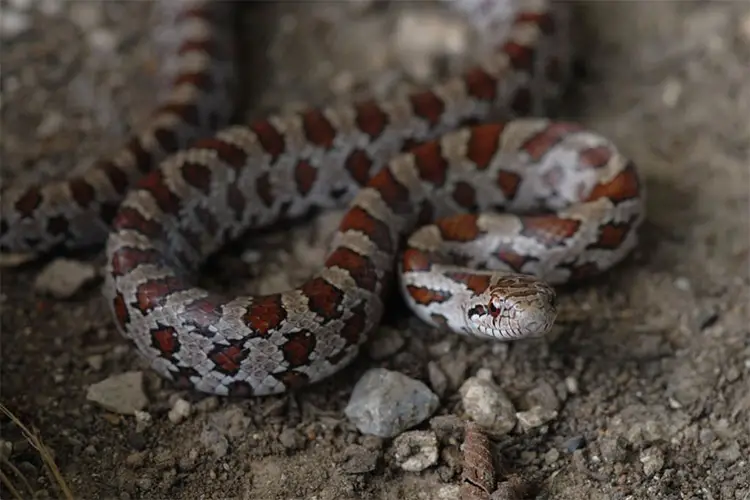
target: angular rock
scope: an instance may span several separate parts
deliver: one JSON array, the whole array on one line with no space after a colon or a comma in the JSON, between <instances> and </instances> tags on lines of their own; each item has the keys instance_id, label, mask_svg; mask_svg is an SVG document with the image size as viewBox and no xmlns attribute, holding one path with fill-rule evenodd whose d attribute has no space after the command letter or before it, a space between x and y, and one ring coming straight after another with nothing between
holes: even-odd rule
<instances>
[{"instance_id":1,"label":"angular rock","mask_svg":"<svg viewBox=\"0 0 750 500\"><path fill-rule=\"evenodd\" d=\"M345 410L346 417L354 423L361 433L387 438L395 436L429 418L439 406L439 399L425 384L397 372L377 368L368 371L357 383Z\"/></svg>"}]
</instances>

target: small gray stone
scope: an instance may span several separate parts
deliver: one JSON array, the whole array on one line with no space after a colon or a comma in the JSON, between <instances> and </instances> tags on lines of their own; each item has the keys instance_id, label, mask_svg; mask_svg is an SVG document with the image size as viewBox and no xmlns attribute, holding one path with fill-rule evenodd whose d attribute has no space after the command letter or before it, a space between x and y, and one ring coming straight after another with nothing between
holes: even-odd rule
<instances>
[{"instance_id":1,"label":"small gray stone","mask_svg":"<svg viewBox=\"0 0 750 500\"><path fill-rule=\"evenodd\" d=\"M233 438L238 438L245 435L247 429L251 422L251 419L245 415L242 409L238 407L229 407L223 411L211 414L209 417L209 424L216 429L223 435Z\"/></svg>"},{"instance_id":2,"label":"small gray stone","mask_svg":"<svg viewBox=\"0 0 750 500\"><path fill-rule=\"evenodd\" d=\"M428 372L428 377L433 390L439 397L443 397L447 391L448 385L448 380L446 375L435 361L430 361L427 366Z\"/></svg>"},{"instance_id":3,"label":"small gray stone","mask_svg":"<svg viewBox=\"0 0 750 500\"><path fill-rule=\"evenodd\" d=\"M503 390L492 381L479 376L469 378L461 387L459 391L461 395L464 409L475 422L493 434L506 434L514 428L516 421L515 408Z\"/></svg>"},{"instance_id":4,"label":"small gray stone","mask_svg":"<svg viewBox=\"0 0 750 500\"><path fill-rule=\"evenodd\" d=\"M226 437L224 436L214 427L208 425L203 428L199 439L202 445L208 450L214 454L216 458L221 458L227 455L229 447L229 443Z\"/></svg>"},{"instance_id":5,"label":"small gray stone","mask_svg":"<svg viewBox=\"0 0 750 500\"><path fill-rule=\"evenodd\" d=\"M300 449L304 447L304 439L295 429L291 428L286 428L279 434L279 441L286 449L291 450L296 450Z\"/></svg>"},{"instance_id":6,"label":"small gray stone","mask_svg":"<svg viewBox=\"0 0 750 500\"><path fill-rule=\"evenodd\" d=\"M95 267L89 264L70 259L60 258L53 261L42 270L37 276L34 283L34 287L37 292L47 294L59 299L66 299L71 297L86 284L96 278L97 274Z\"/></svg>"},{"instance_id":7,"label":"small gray stone","mask_svg":"<svg viewBox=\"0 0 750 500\"><path fill-rule=\"evenodd\" d=\"M615 463L624 461L627 457L628 451L627 441L621 437L607 436L598 440L598 444L601 455L604 460L609 463Z\"/></svg>"},{"instance_id":8,"label":"small gray stone","mask_svg":"<svg viewBox=\"0 0 750 500\"><path fill-rule=\"evenodd\" d=\"M393 444L395 460L402 469L409 472L419 472L437 463L438 455L438 449L437 438L434 432L430 431L410 431L400 435L395 439Z\"/></svg>"},{"instance_id":9,"label":"small gray stone","mask_svg":"<svg viewBox=\"0 0 750 500\"><path fill-rule=\"evenodd\" d=\"M112 412L127 415L134 415L136 411L141 410L148 404L148 400L143 390L143 374L139 371L133 371L120 374L110 377L98 383L91 385L87 392L87 400L91 401Z\"/></svg>"},{"instance_id":10,"label":"small gray stone","mask_svg":"<svg viewBox=\"0 0 750 500\"><path fill-rule=\"evenodd\" d=\"M662 469L664 465L664 458L663 453L659 448L653 447L645 449L641 452L639 459L643 466L643 471L646 476L651 477Z\"/></svg>"},{"instance_id":11,"label":"small gray stone","mask_svg":"<svg viewBox=\"0 0 750 500\"><path fill-rule=\"evenodd\" d=\"M454 415L441 415L433 417L430 421L430 427L435 433L441 443L460 444L463 438L464 428L464 423L462 419Z\"/></svg>"},{"instance_id":12,"label":"small gray stone","mask_svg":"<svg viewBox=\"0 0 750 500\"><path fill-rule=\"evenodd\" d=\"M385 438L395 436L429 418L439 406L439 399L425 384L397 372L376 368L365 373L355 386L345 412L347 418L355 424L360 432Z\"/></svg>"},{"instance_id":13,"label":"small gray stone","mask_svg":"<svg viewBox=\"0 0 750 500\"><path fill-rule=\"evenodd\" d=\"M558 460L560 456L560 452L555 448L551 448L544 456L545 463L549 465L553 464Z\"/></svg>"},{"instance_id":14,"label":"small gray stone","mask_svg":"<svg viewBox=\"0 0 750 500\"><path fill-rule=\"evenodd\" d=\"M168 417L170 421L176 424L181 422L187 418L191 414L192 410L192 405L187 401L183 399L179 398L174 403L168 414Z\"/></svg>"},{"instance_id":15,"label":"small gray stone","mask_svg":"<svg viewBox=\"0 0 750 500\"><path fill-rule=\"evenodd\" d=\"M742 453L739 445L736 440L730 444L726 447L718 451L716 455L720 459L725 461L729 463L735 463L742 457Z\"/></svg>"},{"instance_id":16,"label":"small gray stone","mask_svg":"<svg viewBox=\"0 0 750 500\"><path fill-rule=\"evenodd\" d=\"M515 413L522 431L527 431L545 424L553 420L557 417L558 413L556 410L544 408L540 406L535 406L529 410Z\"/></svg>"},{"instance_id":17,"label":"small gray stone","mask_svg":"<svg viewBox=\"0 0 750 500\"><path fill-rule=\"evenodd\" d=\"M571 453L576 450L584 448L586 445L586 439L582 436L576 436L566 440L562 445L566 452Z\"/></svg>"},{"instance_id":18,"label":"small gray stone","mask_svg":"<svg viewBox=\"0 0 750 500\"><path fill-rule=\"evenodd\" d=\"M523 401L526 408L530 410L537 406L538 406L547 410L558 410L560 402L554 388L547 381L542 381L524 395Z\"/></svg>"},{"instance_id":19,"label":"small gray stone","mask_svg":"<svg viewBox=\"0 0 750 500\"><path fill-rule=\"evenodd\" d=\"M94 354L86 358L87 362L91 368L95 371L99 371L102 369L104 362L104 356L100 354Z\"/></svg>"}]
</instances>

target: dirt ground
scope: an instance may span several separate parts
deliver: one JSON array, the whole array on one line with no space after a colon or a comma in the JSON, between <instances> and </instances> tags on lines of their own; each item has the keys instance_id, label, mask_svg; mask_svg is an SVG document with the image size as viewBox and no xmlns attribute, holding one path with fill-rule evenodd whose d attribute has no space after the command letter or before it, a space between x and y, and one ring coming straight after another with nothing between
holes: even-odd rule
<instances>
[{"instance_id":1,"label":"dirt ground","mask_svg":"<svg viewBox=\"0 0 750 500\"><path fill-rule=\"evenodd\" d=\"M299 394L248 400L224 400L177 391L141 365L131 347L116 332L95 281L65 301L44 295L33 286L50 259L2 269L2 402L27 423L39 429L78 499L339 499L454 498L461 471L460 431L450 430L451 415L465 417L458 386L485 367L520 410L529 391L552 386L559 402L556 416L545 424L495 438L492 448L507 470L529 486L529 498L582 499L750 499L750 329L749 324L750 6L743 2L586 2L573 5L581 65L575 91L567 98L564 114L611 137L638 164L648 191L648 214L638 251L628 262L590 285L561 292L562 311L556 333L543 341L499 347L432 333L402 311L389 320L391 335L398 339L396 352L377 361L365 354L338 376ZM153 49L155 28L148 4L136 2L4 1L2 5L2 182L64 173L112 149L154 104L161 60ZM470 45L420 67L398 50L405 19L435 20L434 45L445 45L460 28L439 6L403 3L382 8L363 1L355 4L305 2L247 7L243 40L249 116L363 92L386 93L403 84L431 81L470 51ZM435 430L441 438L438 462L418 473L401 469L390 440L361 435L343 413L355 382L368 368L384 367L430 383L430 361L446 374L447 386L436 414L418 428ZM227 249L212 263L210 285L237 292L295 284L321 262L333 214L282 235L272 234L246 241L250 250ZM148 419L110 413L87 399L88 387L118 373L143 370ZM56 496L38 458L17 429L3 420L3 451L41 493ZM101 254L72 256L100 272ZM191 411L177 419L177 407Z\"/></svg>"}]
</instances>

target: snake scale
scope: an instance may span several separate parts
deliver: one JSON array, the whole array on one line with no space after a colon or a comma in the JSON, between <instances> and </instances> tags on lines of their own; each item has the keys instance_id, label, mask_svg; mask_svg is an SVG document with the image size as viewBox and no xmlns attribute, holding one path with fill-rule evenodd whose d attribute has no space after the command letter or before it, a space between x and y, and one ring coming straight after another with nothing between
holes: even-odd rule
<instances>
[{"instance_id":1,"label":"snake scale","mask_svg":"<svg viewBox=\"0 0 750 500\"><path fill-rule=\"evenodd\" d=\"M179 71L169 96L146 127L114 155L99 162L79 176L40 185L12 188L2 194L1 250L43 252L106 243L107 270L104 291L118 327L154 369L178 385L220 395L260 395L278 393L330 377L354 359L360 346L382 319L384 298L398 287L409 306L426 323L462 334L509 340L546 334L556 317L555 285L577 281L602 272L624 259L637 243L637 231L644 215L644 192L634 165L607 138L573 123L528 117L540 113L561 88L566 63L556 50L564 43L559 15L543 0L526 0L516 9L506 39L487 60L426 90L388 100L369 100L270 117L244 125L230 125L237 82L233 41L233 4L207 1L183 3L175 27L183 41L177 52ZM245 232L322 209L347 206L322 268L297 289L262 296L227 297L196 287L193 277L206 257ZM495 13L490 0L452 0L487 23ZM503 114L509 121L489 123L492 113Z\"/></svg>"}]
</instances>

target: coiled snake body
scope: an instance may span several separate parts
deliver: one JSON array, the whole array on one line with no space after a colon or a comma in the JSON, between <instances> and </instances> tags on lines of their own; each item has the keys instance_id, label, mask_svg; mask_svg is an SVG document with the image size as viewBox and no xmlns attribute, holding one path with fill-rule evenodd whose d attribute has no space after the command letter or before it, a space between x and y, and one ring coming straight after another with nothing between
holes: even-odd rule
<instances>
[{"instance_id":1,"label":"coiled snake body","mask_svg":"<svg viewBox=\"0 0 750 500\"><path fill-rule=\"evenodd\" d=\"M247 125L224 128L230 116L235 81L230 24L232 6L222 2L193 2L182 7L179 25L184 41L178 53L181 70L168 101L156 112L150 126L111 159L100 162L78 178L3 192L0 249L46 251L60 245L71 248L107 240L108 271L104 289L118 326L155 370L181 385L216 394L259 395L277 393L323 379L349 363L383 314L383 300L396 278L407 303L425 322L461 333L503 339L539 336L548 331L556 316L554 284L566 283L600 273L623 259L636 245L638 227L643 217L643 191L634 166L604 137L574 124L531 118L460 128L461 124L483 122L494 109L515 116L537 112L557 89L564 62L554 54L561 25L543 1L534 1L516 11L509 37L490 60L428 90L390 101L373 100L264 119ZM225 298L195 286L191 278L205 257L248 229L342 204L348 205L322 269L297 289L263 296ZM492 5L484 0L474 10Z\"/></svg>"}]
</instances>

